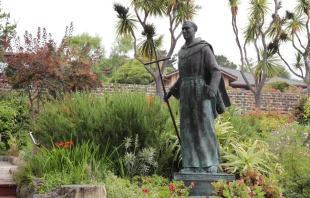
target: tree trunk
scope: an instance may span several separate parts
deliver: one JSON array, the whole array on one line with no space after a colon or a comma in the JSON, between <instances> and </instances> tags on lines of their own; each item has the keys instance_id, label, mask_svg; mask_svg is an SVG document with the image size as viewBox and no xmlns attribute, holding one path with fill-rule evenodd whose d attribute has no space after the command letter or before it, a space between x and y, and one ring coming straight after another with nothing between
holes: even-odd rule
<instances>
[{"instance_id":1,"label":"tree trunk","mask_svg":"<svg viewBox=\"0 0 310 198\"><path fill-rule=\"evenodd\" d=\"M261 92L257 91L254 93L255 103L255 107L259 109L261 108L261 103L260 98Z\"/></svg>"},{"instance_id":2,"label":"tree trunk","mask_svg":"<svg viewBox=\"0 0 310 198\"><path fill-rule=\"evenodd\" d=\"M310 84L308 83L306 83L307 87L307 92L309 98L310 96Z\"/></svg>"},{"instance_id":3,"label":"tree trunk","mask_svg":"<svg viewBox=\"0 0 310 198\"><path fill-rule=\"evenodd\" d=\"M158 72L155 78L156 92L157 95L162 99L163 99L163 89L161 79L159 74Z\"/></svg>"}]
</instances>

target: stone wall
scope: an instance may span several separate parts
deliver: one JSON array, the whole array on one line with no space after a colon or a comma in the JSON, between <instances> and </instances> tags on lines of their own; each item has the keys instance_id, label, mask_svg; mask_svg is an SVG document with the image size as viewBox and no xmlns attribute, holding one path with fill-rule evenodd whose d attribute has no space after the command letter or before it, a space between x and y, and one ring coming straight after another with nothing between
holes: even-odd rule
<instances>
[{"instance_id":1,"label":"stone wall","mask_svg":"<svg viewBox=\"0 0 310 198\"><path fill-rule=\"evenodd\" d=\"M264 110L278 110L284 113L291 112L295 105L299 100L307 95L306 89L300 93L262 93L261 98L261 108ZM113 90L126 90L133 91L135 90L144 91L148 94L155 94L156 90L154 86L146 85L121 84L116 84L104 83L102 87L94 90L96 94L100 95L105 92L110 92ZM233 104L240 106L246 109L252 109L255 107L255 103L254 96L251 91L228 90L228 94ZM0 92L7 91L11 90L11 87L7 84L0 84ZM167 86L166 90L170 89Z\"/></svg>"},{"instance_id":2,"label":"stone wall","mask_svg":"<svg viewBox=\"0 0 310 198\"><path fill-rule=\"evenodd\" d=\"M302 93L262 93L261 96L261 109L264 110L277 110L282 112L283 113L287 113L292 112L292 111L294 107L299 101L301 99L306 96L307 96L307 92L305 91L300 92ZM244 91L228 90L228 94L233 104L237 105L235 106L240 106L246 109L251 109L255 108L255 101L253 93L250 91Z\"/></svg>"}]
</instances>

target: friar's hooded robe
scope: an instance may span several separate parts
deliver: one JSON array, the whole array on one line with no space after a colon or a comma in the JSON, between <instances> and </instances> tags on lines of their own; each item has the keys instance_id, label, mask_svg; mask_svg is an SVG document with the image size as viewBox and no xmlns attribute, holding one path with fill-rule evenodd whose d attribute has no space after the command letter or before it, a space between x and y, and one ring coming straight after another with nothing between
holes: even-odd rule
<instances>
[{"instance_id":1,"label":"friar's hooded robe","mask_svg":"<svg viewBox=\"0 0 310 198\"><path fill-rule=\"evenodd\" d=\"M189 46L183 45L177 56L179 60L178 67L180 76L177 81L170 89L174 97L180 100L180 122L181 144L183 168L207 168L212 166L216 166L220 163L218 141L215 131L214 120L218 114L225 112L225 107L230 106L230 101L226 91L224 82L222 77L221 72L215 59L214 53L211 45L205 41L197 37ZM210 98L208 93L211 92L215 93L215 97Z\"/></svg>"}]
</instances>

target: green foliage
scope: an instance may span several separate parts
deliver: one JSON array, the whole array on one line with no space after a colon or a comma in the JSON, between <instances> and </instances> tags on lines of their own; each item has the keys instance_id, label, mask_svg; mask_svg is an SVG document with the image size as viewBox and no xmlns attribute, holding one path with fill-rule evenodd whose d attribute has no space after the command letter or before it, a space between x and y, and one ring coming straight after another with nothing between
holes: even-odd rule
<instances>
[{"instance_id":1,"label":"green foliage","mask_svg":"<svg viewBox=\"0 0 310 198\"><path fill-rule=\"evenodd\" d=\"M152 147L146 148L142 148L140 151L139 144L138 136L137 134L134 140L130 137L125 138L124 143L124 144L126 151L121 163L125 164L120 167L124 167L124 170L120 171L122 173L121 177L129 177L131 178L136 175L142 175L144 176L152 174L157 167L158 166L156 161L155 160L155 149L151 148Z\"/></svg>"},{"instance_id":2,"label":"green foliage","mask_svg":"<svg viewBox=\"0 0 310 198\"><path fill-rule=\"evenodd\" d=\"M171 184L167 178L164 178L157 175L147 176L137 176L133 178L131 182L125 179L119 178L111 173L109 173L105 180L106 187L108 196L112 198L129 197L144 198L142 197L159 198L157 197L166 198L179 197L179 198L187 196L190 189L194 187L193 184L187 187L186 187L182 181L171 181Z\"/></svg>"},{"instance_id":3,"label":"green foliage","mask_svg":"<svg viewBox=\"0 0 310 198\"><path fill-rule=\"evenodd\" d=\"M104 49L102 45L101 47L102 38L98 36L100 35L93 36L89 35L90 34L85 32L83 33L78 35L72 36L69 40L68 46L73 48L78 47L75 49L80 50L88 43L90 46L90 51L92 51L92 52L98 49L100 50L100 54L104 56Z\"/></svg>"},{"instance_id":4,"label":"green foliage","mask_svg":"<svg viewBox=\"0 0 310 198\"><path fill-rule=\"evenodd\" d=\"M255 132L261 136L264 137L264 136L268 136L268 132L269 132L278 128L278 125L283 125L283 124L292 122L291 118L289 114L281 114L281 112L275 110L271 111L253 110L251 110L241 116L244 123L248 123L251 127L252 129L251 134Z\"/></svg>"},{"instance_id":5,"label":"green foliage","mask_svg":"<svg viewBox=\"0 0 310 198\"><path fill-rule=\"evenodd\" d=\"M169 140L165 139L169 134L174 133L171 129L173 126L170 119L168 110L159 97L153 96L148 99L145 93L136 91L132 92L124 91L115 91L111 93L107 92L100 96L84 92L78 93L66 94L63 100L57 100L46 102L46 106L45 110L40 112L38 116L38 122L34 125L35 131L35 135L40 143L47 145L50 141L57 142L64 139L71 139L75 142L90 140L97 145L101 145L101 150L109 139L112 146L116 147L122 144L125 137L134 137L138 134L141 148L153 148L159 153L156 153L156 161L160 160L162 166L169 166L167 156L173 157L174 153L167 153L174 151L168 147L163 146ZM126 149L119 149L120 156L124 155ZM177 104L174 110L178 112ZM173 142L173 135L170 140Z\"/></svg>"},{"instance_id":6,"label":"green foliage","mask_svg":"<svg viewBox=\"0 0 310 198\"><path fill-rule=\"evenodd\" d=\"M27 140L26 136L30 129L30 123L29 108L24 95L19 95L16 93L12 92L10 93L4 93L7 95L4 97L0 97L0 133L2 137L2 143L1 148L6 151L10 146L8 143L12 137L17 139L17 147L20 148L26 146Z\"/></svg>"},{"instance_id":7,"label":"green foliage","mask_svg":"<svg viewBox=\"0 0 310 198\"><path fill-rule=\"evenodd\" d=\"M309 124L310 120L307 115L305 111L306 111L306 104L308 103L309 99L308 97L303 97L294 107L294 114L297 120L297 122L303 125Z\"/></svg>"},{"instance_id":8,"label":"green foliage","mask_svg":"<svg viewBox=\"0 0 310 198\"><path fill-rule=\"evenodd\" d=\"M222 157L225 162L220 166L223 166L225 171L231 173L237 173L241 174L248 169L251 168L257 169L261 173L267 175L275 173L279 170L273 170L272 163L278 158L270 152L268 144L266 142L259 140L255 140L254 143L251 139L247 142L241 143L242 142L231 143L232 148L225 148L227 149L221 152L224 153ZM280 167L276 167L279 169Z\"/></svg>"},{"instance_id":9,"label":"green foliage","mask_svg":"<svg viewBox=\"0 0 310 198\"><path fill-rule=\"evenodd\" d=\"M272 88L279 90L282 92L285 92L285 89L290 86L290 84L284 81L274 81L276 82L271 82L267 84L271 85Z\"/></svg>"},{"instance_id":10,"label":"green foliage","mask_svg":"<svg viewBox=\"0 0 310 198\"><path fill-rule=\"evenodd\" d=\"M217 62L219 65L224 67L233 69L237 69L237 65L234 63L229 61L226 56L222 55L216 55L215 57Z\"/></svg>"},{"instance_id":11,"label":"green foliage","mask_svg":"<svg viewBox=\"0 0 310 198\"><path fill-rule=\"evenodd\" d=\"M218 182L213 182L214 189L213 193L217 198L221 197L230 198L236 197L249 198L283 198L281 189L277 181L266 177L254 169L247 169L238 180L231 182L227 182L223 180L219 180Z\"/></svg>"},{"instance_id":12,"label":"green foliage","mask_svg":"<svg viewBox=\"0 0 310 198\"><path fill-rule=\"evenodd\" d=\"M148 84L152 81L152 77L151 74L147 72L147 71L144 67L139 61L135 59L132 59L128 61L122 66L120 68L117 72L113 80L111 81L123 84Z\"/></svg>"},{"instance_id":13,"label":"green foliage","mask_svg":"<svg viewBox=\"0 0 310 198\"><path fill-rule=\"evenodd\" d=\"M80 144L74 144L71 142L59 142L50 149L44 147L42 148L37 148L37 152L34 156L26 158L27 164L16 173L15 178L17 182L24 182L24 184L31 184L31 178L42 178L42 182L36 184L36 190L41 193L44 193L56 186L64 184L80 184L99 183L104 177L107 170L110 170L112 165L110 160L113 153L108 153L108 144L106 145L106 149L104 153L99 153L99 146L96 146L92 143L87 142Z\"/></svg>"},{"instance_id":14,"label":"green foliage","mask_svg":"<svg viewBox=\"0 0 310 198\"><path fill-rule=\"evenodd\" d=\"M310 100L308 97L306 104L305 102L304 111L305 114L303 115L304 117L305 118L309 120L310 118Z\"/></svg>"},{"instance_id":15,"label":"green foliage","mask_svg":"<svg viewBox=\"0 0 310 198\"><path fill-rule=\"evenodd\" d=\"M309 174L308 174L310 170L309 166L310 162L310 154L309 150L310 144L310 139L309 135L310 127L308 126L303 126L296 123L291 124L287 124L277 130L273 131L269 138L266 140L269 144L272 152L279 156L279 162L284 167L285 173L280 175L280 180L282 185L285 190L286 197L309 197L310 189L310 178Z\"/></svg>"},{"instance_id":16,"label":"green foliage","mask_svg":"<svg viewBox=\"0 0 310 198\"><path fill-rule=\"evenodd\" d=\"M8 44L12 38L15 33L16 35L16 30L17 24L12 24L10 21L10 13L7 13L3 11L3 8L0 8L0 41L1 39L0 46L0 62L2 62L4 53L7 49L8 48Z\"/></svg>"}]
</instances>

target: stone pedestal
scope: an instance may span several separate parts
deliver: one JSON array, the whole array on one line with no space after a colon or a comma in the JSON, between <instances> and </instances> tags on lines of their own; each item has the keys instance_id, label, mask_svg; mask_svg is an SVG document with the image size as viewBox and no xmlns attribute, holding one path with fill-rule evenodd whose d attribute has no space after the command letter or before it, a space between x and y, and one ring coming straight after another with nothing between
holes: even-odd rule
<instances>
[{"instance_id":1,"label":"stone pedestal","mask_svg":"<svg viewBox=\"0 0 310 198\"><path fill-rule=\"evenodd\" d=\"M213 196L212 192L214 188L211 183L216 182L221 179L225 180L230 182L235 180L235 175L229 174L219 173L215 174L205 173L183 173L175 172L174 175L174 180L182 180L186 186L189 186L193 181L194 183L194 187L190 190L189 195L192 196Z\"/></svg>"}]
</instances>

